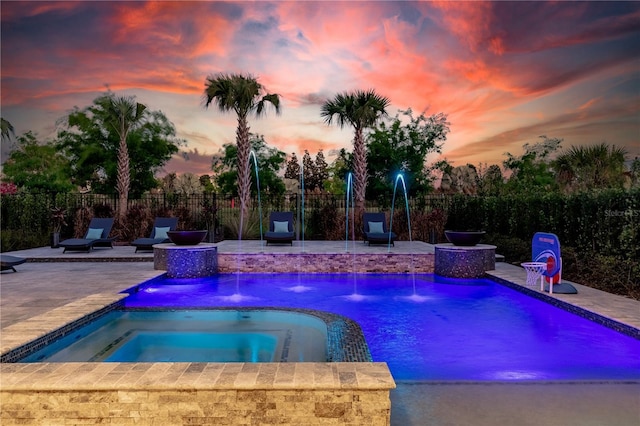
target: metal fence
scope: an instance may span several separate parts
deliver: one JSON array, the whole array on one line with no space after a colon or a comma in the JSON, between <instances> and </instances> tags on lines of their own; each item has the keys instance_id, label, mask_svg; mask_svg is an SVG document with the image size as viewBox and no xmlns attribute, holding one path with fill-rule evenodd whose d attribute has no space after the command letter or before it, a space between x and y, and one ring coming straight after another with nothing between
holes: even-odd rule
<instances>
[{"instance_id":1,"label":"metal fence","mask_svg":"<svg viewBox=\"0 0 640 426\"><path fill-rule=\"evenodd\" d=\"M58 208L65 210L65 225L62 230L66 237L76 233L73 228L75 223L84 223L84 216L98 216L105 217L114 216L119 203L117 194L45 193L20 193L1 196L0 228L4 231L29 229L35 232L49 234L52 228L51 217L51 209ZM240 205L238 198L214 193L184 194L147 194L140 198L128 200L128 216L132 221L136 221L136 211L146 211L146 217L167 216L179 216L179 229L224 229L228 237L235 237L239 228ZM304 232L307 237L327 237L327 233L320 228L325 224L335 223L340 215L343 221L348 202L344 196L313 193L302 194L290 193L280 196L262 195L260 199L254 198L250 199L248 207L249 217L245 219L245 228L248 224L248 237L255 237L259 231L260 217L265 227L270 211L291 211L297 219L297 224L305 222L304 230L297 225L299 233ZM396 209L401 210L408 204L410 209L430 210L434 208L448 208L451 197L443 195L431 195L424 197L406 200L401 196L395 201ZM367 201L366 206L367 211L391 211L392 199L384 205L374 201ZM329 222L324 216L333 216Z\"/></svg>"}]
</instances>

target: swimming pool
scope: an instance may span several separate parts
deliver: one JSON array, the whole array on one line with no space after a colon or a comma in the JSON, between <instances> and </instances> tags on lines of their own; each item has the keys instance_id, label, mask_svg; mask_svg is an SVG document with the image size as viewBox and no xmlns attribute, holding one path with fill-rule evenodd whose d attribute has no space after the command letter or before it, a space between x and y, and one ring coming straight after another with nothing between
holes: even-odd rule
<instances>
[{"instance_id":1,"label":"swimming pool","mask_svg":"<svg viewBox=\"0 0 640 426\"><path fill-rule=\"evenodd\" d=\"M132 311L114 310L19 361L21 362L325 362L327 358L327 324L319 318L304 313L267 310L144 310Z\"/></svg>"},{"instance_id":2,"label":"swimming pool","mask_svg":"<svg viewBox=\"0 0 640 426\"><path fill-rule=\"evenodd\" d=\"M125 307L150 307L177 308L217 306L287 307L323 310L348 317L360 324L374 360L387 362L395 380L494 381L596 380L640 380L640 340L634 338L487 279L468 280L444 278L429 274L295 274L224 274L204 279L177 279L159 278L140 284L125 301Z\"/></svg>"}]
</instances>

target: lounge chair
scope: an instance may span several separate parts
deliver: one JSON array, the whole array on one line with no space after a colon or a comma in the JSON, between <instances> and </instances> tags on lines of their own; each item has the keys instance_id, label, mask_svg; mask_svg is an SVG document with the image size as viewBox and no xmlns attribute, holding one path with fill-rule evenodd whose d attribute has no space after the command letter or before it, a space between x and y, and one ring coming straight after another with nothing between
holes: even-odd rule
<instances>
[{"instance_id":1,"label":"lounge chair","mask_svg":"<svg viewBox=\"0 0 640 426\"><path fill-rule=\"evenodd\" d=\"M269 231L265 232L264 237L268 246L269 243L288 243L292 245L295 238L293 223L293 212L273 212L270 214L269 225Z\"/></svg>"},{"instance_id":2,"label":"lounge chair","mask_svg":"<svg viewBox=\"0 0 640 426\"><path fill-rule=\"evenodd\" d=\"M84 238L74 238L65 240L59 243L59 246L64 247L63 254L67 251L84 251L89 252L95 247L108 247L113 248L113 242L116 238L110 238L109 235L114 222L114 218L92 218Z\"/></svg>"},{"instance_id":3,"label":"lounge chair","mask_svg":"<svg viewBox=\"0 0 640 426\"><path fill-rule=\"evenodd\" d=\"M0 254L0 270L3 271L8 270L12 270L13 272L17 272L14 266L16 266L26 262L26 259L19 257L10 255Z\"/></svg>"},{"instance_id":4,"label":"lounge chair","mask_svg":"<svg viewBox=\"0 0 640 426\"><path fill-rule=\"evenodd\" d=\"M143 251L149 251L153 250L153 245L156 244L167 243L171 241L167 235L167 231L174 231L177 226L178 219L174 217L156 217L154 223L153 228L149 237L147 238L139 238L130 243L136 247L135 253L141 250Z\"/></svg>"},{"instance_id":5,"label":"lounge chair","mask_svg":"<svg viewBox=\"0 0 640 426\"><path fill-rule=\"evenodd\" d=\"M394 241L397 237L395 233L389 231L387 227L385 214L382 212L378 213L363 213L363 237L365 243L374 244L387 244L391 241L391 245L394 245Z\"/></svg>"}]
</instances>

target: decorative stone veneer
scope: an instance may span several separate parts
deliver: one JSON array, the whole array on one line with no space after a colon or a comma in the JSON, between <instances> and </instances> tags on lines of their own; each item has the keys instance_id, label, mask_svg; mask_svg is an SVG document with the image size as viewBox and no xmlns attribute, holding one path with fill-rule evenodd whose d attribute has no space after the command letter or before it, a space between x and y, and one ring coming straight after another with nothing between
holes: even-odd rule
<instances>
[{"instance_id":1,"label":"decorative stone veneer","mask_svg":"<svg viewBox=\"0 0 640 426\"><path fill-rule=\"evenodd\" d=\"M153 246L154 254L154 269L159 270L167 270L167 275L171 278L200 278L215 275L218 271L218 266L217 247L212 244L203 243L196 245L180 246L170 243L166 244L157 244Z\"/></svg>"},{"instance_id":2,"label":"decorative stone veneer","mask_svg":"<svg viewBox=\"0 0 640 426\"><path fill-rule=\"evenodd\" d=\"M301 271L308 273L352 272L363 273L405 273L409 272L430 273L434 272L434 254L428 254L352 254L347 253L329 254L315 254L258 253L226 254L218 253L218 271L222 273L245 272L292 272Z\"/></svg>"},{"instance_id":3,"label":"decorative stone veneer","mask_svg":"<svg viewBox=\"0 0 640 426\"><path fill-rule=\"evenodd\" d=\"M41 364L1 364L0 370L3 380L0 396L2 403L1 424L6 425L57 425L106 423L116 425L237 425L248 424L309 425L390 425L390 407L389 391L396 386L385 363L273 363L251 364L165 363L45 363Z\"/></svg>"},{"instance_id":4,"label":"decorative stone veneer","mask_svg":"<svg viewBox=\"0 0 640 426\"><path fill-rule=\"evenodd\" d=\"M481 244L474 246L457 246L448 243L435 245L435 261L434 270L436 274L446 277L459 278L478 278L483 276L486 271L495 270L495 252L496 246Z\"/></svg>"}]
</instances>

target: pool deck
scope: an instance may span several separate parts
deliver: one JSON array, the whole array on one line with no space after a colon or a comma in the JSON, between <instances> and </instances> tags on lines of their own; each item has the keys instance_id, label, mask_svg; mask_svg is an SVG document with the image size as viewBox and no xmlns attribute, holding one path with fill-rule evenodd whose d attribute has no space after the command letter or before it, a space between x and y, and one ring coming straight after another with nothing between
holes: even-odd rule
<instances>
[{"instance_id":1,"label":"pool deck","mask_svg":"<svg viewBox=\"0 0 640 426\"><path fill-rule=\"evenodd\" d=\"M640 382L567 382L522 383L484 382L480 383L458 382L398 382L396 389L391 392L392 408L392 425L511 425L516 426L537 425L639 425L640 421ZM40 248L7 253L27 258L28 262L16 267L18 272L5 271L0 274L0 339L4 348L8 337L4 330L68 304L91 297L115 297L121 291L164 272L153 269L153 255L149 253L134 253L134 247L117 245L114 249L96 249L89 253L62 253L62 249ZM640 302L573 283L579 291L577 295L554 294L553 297L640 330ZM220 253L255 253L260 252L293 253L344 253L346 249L354 253L387 253L387 246L368 246L361 243L329 242L319 241L295 242L293 246L271 245L267 247L259 241L224 241L217 244ZM495 270L488 274L524 286L526 274L521 267L498 262ZM433 253L433 246L419 242L397 242L390 252L405 254L417 253L428 254Z\"/></svg>"}]
</instances>

